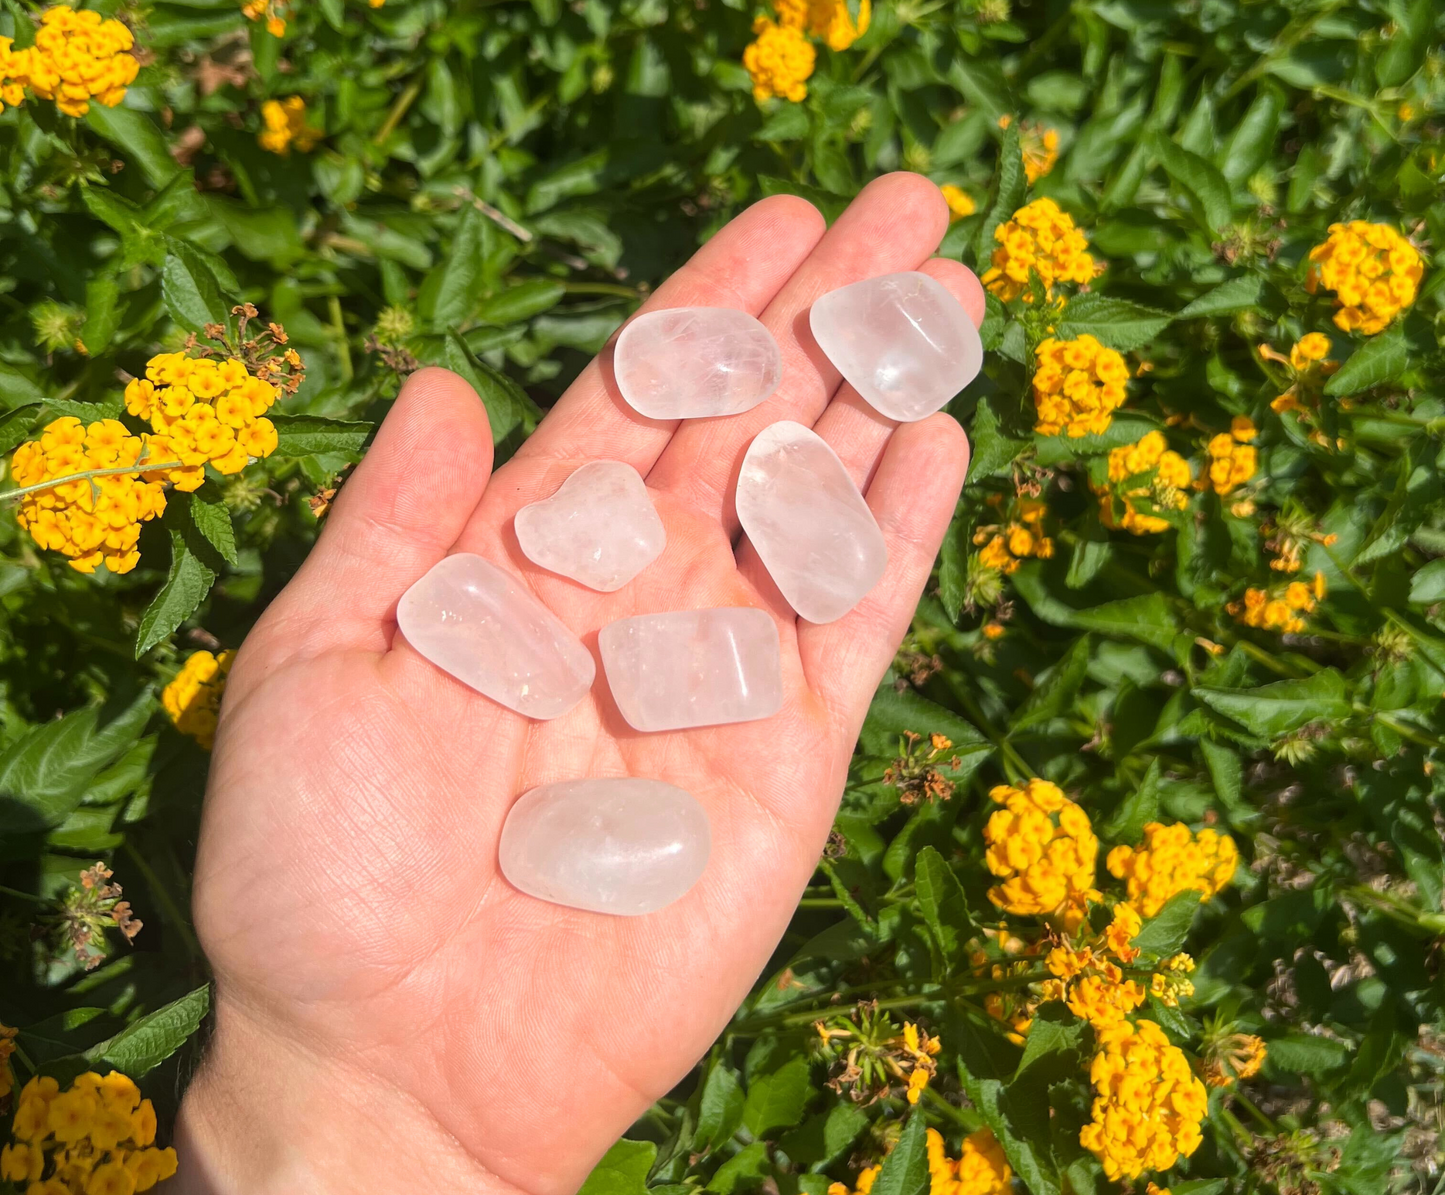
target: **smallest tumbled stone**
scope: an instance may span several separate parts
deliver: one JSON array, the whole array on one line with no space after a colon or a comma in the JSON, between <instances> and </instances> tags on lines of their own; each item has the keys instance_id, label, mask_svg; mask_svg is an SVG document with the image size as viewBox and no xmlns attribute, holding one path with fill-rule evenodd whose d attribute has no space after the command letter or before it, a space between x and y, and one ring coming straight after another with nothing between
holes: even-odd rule
<instances>
[{"instance_id":1,"label":"smallest tumbled stone","mask_svg":"<svg viewBox=\"0 0 1445 1195\"><path fill-rule=\"evenodd\" d=\"M542 567L601 592L611 592L623 587L663 552L667 535L640 474L631 465L616 461L592 461L575 470L551 497L524 507L515 515L514 524L520 547L527 558Z\"/></svg>"}]
</instances>

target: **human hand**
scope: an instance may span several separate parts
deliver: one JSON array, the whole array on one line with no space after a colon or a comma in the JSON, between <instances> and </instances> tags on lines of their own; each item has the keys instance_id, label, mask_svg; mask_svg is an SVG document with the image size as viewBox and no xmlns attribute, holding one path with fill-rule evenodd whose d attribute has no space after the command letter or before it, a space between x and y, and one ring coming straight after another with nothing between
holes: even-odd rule
<instances>
[{"instance_id":1,"label":"human hand","mask_svg":"<svg viewBox=\"0 0 1445 1195\"><path fill-rule=\"evenodd\" d=\"M767 198L733 220L657 291L645 307L736 306L760 317L782 346L783 382L767 403L736 417L678 423L642 419L619 398L607 350L589 365L510 462L491 475L491 438L483 405L457 376L430 368L409 378L369 453L341 492L314 552L248 637L230 674L212 765L196 870L195 923L216 977L217 1035L182 1110L182 1187L204 1192L391 1191L402 1182L548 1195L572 1191L631 1120L684 1076L732 1015L778 941L822 851L866 708L908 625L964 481L969 449L960 427L946 415L897 426L862 403L813 343L807 309L822 294L862 278L921 267L950 287L978 324L985 304L977 279L957 262L930 259L948 223L939 189L917 175L895 174L871 183L831 228L800 198ZM636 733L621 719L602 675L584 702L554 721L531 722L431 666L396 632L395 603L415 580L451 551L477 552L512 571L594 651L599 627L632 614L725 605L761 605L778 619L785 697L781 713L762 721L657 734ZM536 784L617 774L662 779L691 791L711 817L713 852L701 881L677 903L641 918L609 917L544 903L510 888L496 867L498 837L513 800ZM866 496L889 545L887 573L857 608L831 625L797 621L739 531L731 494L742 455L758 430L782 418L809 424L833 446ZM618 593L599 594L534 566L520 554L511 522L519 507L550 495L577 466L597 458L630 462L644 477L669 535L665 553Z\"/></svg>"}]
</instances>

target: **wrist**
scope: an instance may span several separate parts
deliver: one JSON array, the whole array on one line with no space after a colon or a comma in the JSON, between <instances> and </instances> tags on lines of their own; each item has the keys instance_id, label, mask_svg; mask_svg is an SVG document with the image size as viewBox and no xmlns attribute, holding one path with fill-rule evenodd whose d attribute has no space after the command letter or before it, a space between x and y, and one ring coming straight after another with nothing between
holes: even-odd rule
<instances>
[{"instance_id":1,"label":"wrist","mask_svg":"<svg viewBox=\"0 0 1445 1195\"><path fill-rule=\"evenodd\" d=\"M527 1195L519 1188L497 1178L464 1149L418 1102L371 1073L322 1057L304 1046L269 1032L224 1002L217 1009L215 1031L200 1069L185 1093L175 1132L180 1167L173 1185L177 1195L379 1195L418 1187L475 1192L479 1195Z\"/></svg>"}]
</instances>

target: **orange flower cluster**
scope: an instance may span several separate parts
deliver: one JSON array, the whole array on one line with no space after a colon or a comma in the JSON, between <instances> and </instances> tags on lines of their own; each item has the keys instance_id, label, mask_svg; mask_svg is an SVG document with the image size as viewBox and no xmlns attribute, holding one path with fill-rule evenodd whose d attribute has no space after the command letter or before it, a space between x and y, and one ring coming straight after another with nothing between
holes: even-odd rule
<instances>
[{"instance_id":1,"label":"orange flower cluster","mask_svg":"<svg viewBox=\"0 0 1445 1195\"><path fill-rule=\"evenodd\" d=\"M1316 572L1313 583L1309 584L1299 581L1292 582L1274 594L1265 589L1252 587L1247 589L1242 600L1229 603L1225 609L1238 621L1253 628L1291 633L1304 633L1308 628L1308 621L1304 616L1312 612L1325 595L1326 589L1323 573Z\"/></svg>"},{"instance_id":2,"label":"orange flower cluster","mask_svg":"<svg viewBox=\"0 0 1445 1195\"><path fill-rule=\"evenodd\" d=\"M26 87L37 97L54 101L59 112L75 117L85 116L92 101L111 108L120 105L140 66L131 51L135 43L131 31L121 22L91 10L77 10L61 3L45 10L33 46L16 51L10 38L0 38L0 100L13 106L20 104Z\"/></svg>"},{"instance_id":3,"label":"orange flower cluster","mask_svg":"<svg viewBox=\"0 0 1445 1195\"><path fill-rule=\"evenodd\" d=\"M1181 455L1168 449L1162 432L1152 430L1134 444L1110 450L1108 461L1108 485L1094 487L1100 502L1100 517L1105 526L1121 528L1137 535L1167 530L1169 523L1159 512L1183 510L1187 505L1187 492L1193 479L1189 465Z\"/></svg>"},{"instance_id":4,"label":"orange flower cluster","mask_svg":"<svg viewBox=\"0 0 1445 1195\"><path fill-rule=\"evenodd\" d=\"M1112 875L1127 882L1128 901L1145 917L1153 917L1176 893L1197 890L1201 902L1213 896L1231 881L1240 860L1233 838L1206 828L1194 835L1183 822L1169 825L1153 822L1144 826L1144 842L1137 847L1121 845L1111 850L1107 858L1107 868Z\"/></svg>"},{"instance_id":5,"label":"orange flower cluster","mask_svg":"<svg viewBox=\"0 0 1445 1195\"><path fill-rule=\"evenodd\" d=\"M1030 286L1032 276L1036 275L1047 293L1052 296L1054 286L1063 283L1086 284L1103 272L1088 252L1088 241L1069 215L1052 199L1042 198L1027 204L995 229L994 239L1000 243L991 256L991 267L980 278L987 288L1005 303L1023 297L1025 302L1033 301Z\"/></svg>"},{"instance_id":6,"label":"orange flower cluster","mask_svg":"<svg viewBox=\"0 0 1445 1195\"><path fill-rule=\"evenodd\" d=\"M1250 442L1257 436L1257 428L1247 416L1236 416L1232 421L1230 432L1215 435L1207 445L1208 464L1195 483L1198 488L1213 491L1222 496L1253 478L1257 469L1257 452Z\"/></svg>"},{"instance_id":7,"label":"orange flower cluster","mask_svg":"<svg viewBox=\"0 0 1445 1195\"><path fill-rule=\"evenodd\" d=\"M1072 340L1045 339L1037 348L1037 370L1032 382L1037 415L1035 430L1044 435L1067 434L1071 439L1105 432L1111 424L1113 412L1124 403L1129 372L1122 355L1087 334Z\"/></svg>"},{"instance_id":8,"label":"orange flower cluster","mask_svg":"<svg viewBox=\"0 0 1445 1195\"><path fill-rule=\"evenodd\" d=\"M990 798L1004 807L991 815L985 827L986 862L990 872L1004 882L988 890L991 902L1009 913L1059 917L1067 929L1075 929L1085 916L1088 903L1100 898L1094 887L1098 842L1085 812L1051 782L1034 779L1019 788L1003 784L990 790Z\"/></svg>"},{"instance_id":9,"label":"orange flower cluster","mask_svg":"<svg viewBox=\"0 0 1445 1195\"><path fill-rule=\"evenodd\" d=\"M1042 522L1048 508L1044 502L1028 498L1020 498L1017 503L1017 520L1011 520L1002 525L996 524L980 526L973 534L973 543L982 547L978 556L979 564L1007 575L1016 572L1024 559L1032 557L1047 559L1054 555L1054 541L1042 533Z\"/></svg>"},{"instance_id":10,"label":"orange flower cluster","mask_svg":"<svg viewBox=\"0 0 1445 1195\"><path fill-rule=\"evenodd\" d=\"M1310 250L1306 287L1312 294L1321 287L1335 293L1337 309L1333 320L1340 329L1370 335L1381 332L1407 307L1415 302L1423 274L1423 261L1417 249L1392 226L1359 221L1331 225L1326 241Z\"/></svg>"}]
</instances>

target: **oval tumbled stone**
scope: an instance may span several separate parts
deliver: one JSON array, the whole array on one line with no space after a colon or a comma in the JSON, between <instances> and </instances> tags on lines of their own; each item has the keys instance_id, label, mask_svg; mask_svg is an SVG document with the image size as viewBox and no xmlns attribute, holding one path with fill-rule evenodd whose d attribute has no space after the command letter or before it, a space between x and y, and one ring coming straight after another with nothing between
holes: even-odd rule
<instances>
[{"instance_id":1,"label":"oval tumbled stone","mask_svg":"<svg viewBox=\"0 0 1445 1195\"><path fill-rule=\"evenodd\" d=\"M398 603L397 624L409 643L430 662L500 704L534 719L552 719L572 709L588 693L595 676L594 658L577 637L513 576L477 555L460 553L444 558L408 589Z\"/></svg>"},{"instance_id":2,"label":"oval tumbled stone","mask_svg":"<svg viewBox=\"0 0 1445 1195\"><path fill-rule=\"evenodd\" d=\"M800 617L815 623L831 622L851 610L878 582L887 564L887 544L870 510L835 451L813 431L795 422L779 421L761 431L746 453L737 484L736 505L738 520L782 594Z\"/></svg>"},{"instance_id":3,"label":"oval tumbled stone","mask_svg":"<svg viewBox=\"0 0 1445 1195\"><path fill-rule=\"evenodd\" d=\"M612 622L599 632L599 646L610 689L624 718L636 730L654 732L762 719L776 713L782 703L780 643L776 623L766 611L750 607L723 607L697 610L648 614Z\"/></svg>"},{"instance_id":4,"label":"oval tumbled stone","mask_svg":"<svg viewBox=\"0 0 1445 1195\"><path fill-rule=\"evenodd\" d=\"M522 892L548 902L603 913L638 916L662 908L685 894L703 873L710 851L710 821L693 795L678 787L652 779L621 778L562 781L529 790L512 808L501 831L499 863L505 879Z\"/></svg>"},{"instance_id":5,"label":"oval tumbled stone","mask_svg":"<svg viewBox=\"0 0 1445 1195\"><path fill-rule=\"evenodd\" d=\"M835 367L870 405L887 417L902 422L917 421L942 408L979 374L984 356L980 336L958 299L941 282L922 272L905 272L868 279L822 295L812 306L809 322L816 341Z\"/></svg>"},{"instance_id":6,"label":"oval tumbled stone","mask_svg":"<svg viewBox=\"0 0 1445 1195\"><path fill-rule=\"evenodd\" d=\"M638 470L622 461L592 461L575 470L550 498L522 507L513 520L521 551L534 563L602 592L612 592L623 586L660 555L666 544L666 533Z\"/></svg>"},{"instance_id":7,"label":"oval tumbled stone","mask_svg":"<svg viewBox=\"0 0 1445 1195\"><path fill-rule=\"evenodd\" d=\"M747 312L730 308L690 307L657 310L640 315L625 326L614 348L614 372L623 397L639 414L656 419L680 419L734 415L756 406L773 393L781 379L781 353L769 330Z\"/></svg>"}]
</instances>

